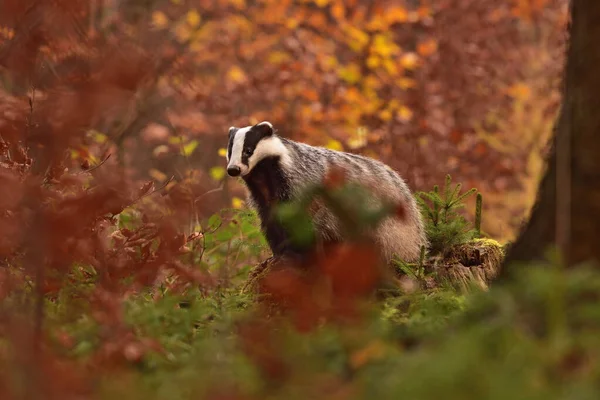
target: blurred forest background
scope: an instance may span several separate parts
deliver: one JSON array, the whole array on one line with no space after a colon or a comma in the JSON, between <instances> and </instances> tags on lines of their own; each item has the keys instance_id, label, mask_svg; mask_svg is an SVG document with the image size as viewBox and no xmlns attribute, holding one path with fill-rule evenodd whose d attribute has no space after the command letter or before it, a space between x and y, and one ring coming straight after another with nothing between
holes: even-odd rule
<instances>
[{"instance_id":1,"label":"blurred forest background","mask_svg":"<svg viewBox=\"0 0 600 400\"><path fill-rule=\"evenodd\" d=\"M76 125L82 100L89 103L86 113L95 112L86 142L73 149L73 158L93 164L106 153L115 155L108 161L122 164L128 176L164 182L170 177L195 184L207 193L197 211L203 217L226 205L240 206L243 192L224 172L225 132L230 125L242 126L270 119L284 136L316 145L362 153L382 160L401 172L414 190L426 190L449 174L467 187L476 187L485 195L483 231L502 241L514 239L517 229L532 205L559 99L560 72L563 61L566 14L565 0L390 0L318 0L294 1L288 0L142 1L116 0L35 2L6 0L0 18L2 100L6 107L34 90L36 99L52 98ZM103 88L86 88L98 94L81 100L64 88L87 74L104 74ZM76 12L67 7L79 2Z\"/></svg>"},{"instance_id":2,"label":"blurred forest background","mask_svg":"<svg viewBox=\"0 0 600 400\"><path fill-rule=\"evenodd\" d=\"M407 179L412 190L428 192L448 175L465 189L476 188L483 196L483 234L502 243L513 240L532 207L560 103L568 12L565 0L0 0L0 399L133 399L391 398L502 399L597 398L600 366L597 299L600 288L599 273L582 268L562 272L558 256L532 265L486 293L470 287L418 286L431 277L422 267L407 271L394 297L370 298L378 272L371 248L341 245L310 268L308 278L292 269L265 277L265 291L285 306L280 316L240 289L255 265L269 256L256 216L245 209L243 187L224 173L227 128L270 120L283 136L312 144L364 154L385 161ZM461 246L475 236L457 218L435 232L456 232ZM496 249L498 265L503 249L494 240L482 239L475 239ZM471 196L465 216L472 221L477 196Z\"/></svg>"}]
</instances>

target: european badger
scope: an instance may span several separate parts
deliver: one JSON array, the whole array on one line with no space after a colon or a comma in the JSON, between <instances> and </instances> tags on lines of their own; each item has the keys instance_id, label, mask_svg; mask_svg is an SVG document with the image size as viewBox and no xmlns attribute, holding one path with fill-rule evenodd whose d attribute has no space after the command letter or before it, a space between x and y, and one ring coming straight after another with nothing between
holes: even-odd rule
<instances>
[{"instance_id":1,"label":"european badger","mask_svg":"<svg viewBox=\"0 0 600 400\"><path fill-rule=\"evenodd\" d=\"M402 202L406 211L403 220L390 216L383 220L371 234L379 248L384 261L389 262L395 252L404 261L415 261L419 258L421 246L428 246L420 213L407 185L399 175L383 163L363 156L316 147L286 139L275 134L272 124L266 121L242 128L230 127L227 154L227 174L232 177L241 176L249 191L248 203L258 211L262 229L274 255L295 254L302 253L288 242L285 230L271 218L271 211L275 203L288 201L295 198L308 185L322 181L330 166L338 166L345 169L347 179L365 186L375 195L374 199L381 199L397 203ZM324 207L320 207L312 216L319 243L342 241L344 232L340 232L339 223L332 213Z\"/></svg>"}]
</instances>

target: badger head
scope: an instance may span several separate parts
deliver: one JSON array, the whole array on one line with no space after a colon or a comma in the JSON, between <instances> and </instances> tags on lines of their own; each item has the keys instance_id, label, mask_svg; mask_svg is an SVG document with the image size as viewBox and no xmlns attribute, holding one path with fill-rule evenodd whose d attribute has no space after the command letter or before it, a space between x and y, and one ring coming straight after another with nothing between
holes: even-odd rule
<instances>
[{"instance_id":1,"label":"badger head","mask_svg":"<svg viewBox=\"0 0 600 400\"><path fill-rule=\"evenodd\" d=\"M255 166L261 161L267 158L281 158L286 156L287 151L281 140L275 135L273 127L270 122L265 121L254 125L241 128L233 127L229 127L229 134L227 154L227 171L228 175L233 177L240 176L244 176L250 173Z\"/></svg>"}]
</instances>

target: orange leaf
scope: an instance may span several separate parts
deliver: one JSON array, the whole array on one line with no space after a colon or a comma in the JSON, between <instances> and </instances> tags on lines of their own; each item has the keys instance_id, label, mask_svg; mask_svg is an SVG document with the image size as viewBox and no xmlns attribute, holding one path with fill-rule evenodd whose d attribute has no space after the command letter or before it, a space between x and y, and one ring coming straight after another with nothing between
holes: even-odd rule
<instances>
[{"instance_id":1,"label":"orange leaf","mask_svg":"<svg viewBox=\"0 0 600 400\"><path fill-rule=\"evenodd\" d=\"M430 55L436 52L437 50L437 45L438 47L437 41L433 39L429 39L429 40L419 43L417 47L417 53L422 56L425 57Z\"/></svg>"}]
</instances>

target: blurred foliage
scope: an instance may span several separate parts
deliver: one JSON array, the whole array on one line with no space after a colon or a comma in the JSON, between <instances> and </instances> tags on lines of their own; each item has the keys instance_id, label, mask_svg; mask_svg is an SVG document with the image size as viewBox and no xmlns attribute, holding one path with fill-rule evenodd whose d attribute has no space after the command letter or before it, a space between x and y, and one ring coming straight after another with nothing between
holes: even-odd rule
<instances>
[{"instance_id":1,"label":"blurred foliage","mask_svg":"<svg viewBox=\"0 0 600 400\"><path fill-rule=\"evenodd\" d=\"M565 23L564 0L478 0L414 1L302 0L133 1L117 0L2 0L0 12L0 399L164 398L349 398L378 397L523 398L594 398L597 390L597 272L583 269L564 272L555 261L544 267L527 269L515 284L483 293L461 294L448 290L415 291L408 280L397 294L380 301L371 296L379 275L371 244L339 244L304 269L289 266L269 275L258 302L238 290L252 266L269 255L255 214L243 208L241 187L226 178L223 166L226 127L270 119L283 135L340 150L350 150L382 159L400 172L419 191L450 175L485 194L484 232L506 239L530 204L557 102L562 30ZM350 213L364 222L377 218L351 208Z\"/></svg>"},{"instance_id":2,"label":"blurred foliage","mask_svg":"<svg viewBox=\"0 0 600 400\"><path fill-rule=\"evenodd\" d=\"M557 105L564 25L566 21L565 0L478 0L412 1L302 0L134 1L112 0L50 2L7 0L2 5L0 28L2 95L24 100L23 95L63 103L65 112L78 101L73 92L75 83L96 94L96 83L103 79L102 95L84 98L94 117L89 138L74 149L73 158L93 164L107 152L118 155L128 174L164 182L173 174L177 181L198 183L207 194L197 212L206 218L223 206L240 205L241 187L226 180L223 165L226 127L244 125L266 119L272 121L285 136L340 150L349 150L380 158L399 171L417 191L431 187L448 173L471 187L478 187L486 198L486 218L483 229L499 239L511 239L520 221L532 203L549 130Z\"/></svg>"}]
</instances>

